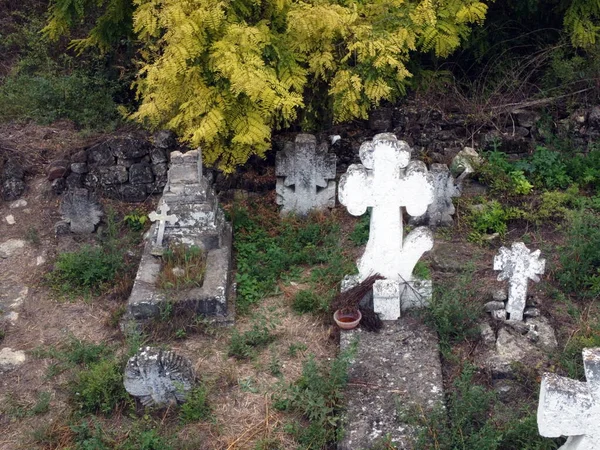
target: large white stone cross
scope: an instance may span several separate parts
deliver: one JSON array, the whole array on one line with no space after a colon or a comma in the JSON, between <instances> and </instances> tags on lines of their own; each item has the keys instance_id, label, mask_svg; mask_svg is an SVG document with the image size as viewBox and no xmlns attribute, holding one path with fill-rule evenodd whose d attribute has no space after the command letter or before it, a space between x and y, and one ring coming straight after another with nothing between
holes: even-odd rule
<instances>
[{"instance_id":1,"label":"large white stone cross","mask_svg":"<svg viewBox=\"0 0 600 450\"><path fill-rule=\"evenodd\" d=\"M175 224L178 220L177 216L167 214L170 208L165 202L161 202L158 207L156 212L152 211L149 215L150 220L153 222L158 221L159 224L158 229L156 244L156 250L161 252L162 248L162 244L166 223Z\"/></svg>"},{"instance_id":2,"label":"large white stone cross","mask_svg":"<svg viewBox=\"0 0 600 450\"><path fill-rule=\"evenodd\" d=\"M538 275L544 274L545 264L545 259L540 259L540 250L530 252L523 242L516 242L512 244L511 248L501 247L494 259L494 270L501 271L498 277L498 281L509 280L508 299L506 310L511 320L523 320L523 313L526 305L527 289L528 279L530 279L538 283L540 279Z\"/></svg>"},{"instance_id":3,"label":"large white stone cross","mask_svg":"<svg viewBox=\"0 0 600 450\"><path fill-rule=\"evenodd\" d=\"M587 382L581 382L553 374L545 373L542 379L537 416L538 430L543 437L550 437L569 436L566 442L559 450L600 450L600 348L583 349L583 360Z\"/></svg>"},{"instance_id":4,"label":"large white stone cross","mask_svg":"<svg viewBox=\"0 0 600 450\"><path fill-rule=\"evenodd\" d=\"M433 237L429 228L421 227L415 229L403 240L403 224L401 207L405 206L410 216L419 216L425 213L427 207L433 200L433 185L425 164L420 161L410 161L412 151L406 142L397 140L395 135L387 133L375 135L372 141L363 143L360 148L359 155L363 164L352 164L341 178L339 184L339 199L352 215L363 215L368 207L372 207L369 238L364 255L357 261L360 282L373 274L379 274L390 280L411 281L414 267L424 252L430 250L433 245Z\"/></svg>"}]
</instances>

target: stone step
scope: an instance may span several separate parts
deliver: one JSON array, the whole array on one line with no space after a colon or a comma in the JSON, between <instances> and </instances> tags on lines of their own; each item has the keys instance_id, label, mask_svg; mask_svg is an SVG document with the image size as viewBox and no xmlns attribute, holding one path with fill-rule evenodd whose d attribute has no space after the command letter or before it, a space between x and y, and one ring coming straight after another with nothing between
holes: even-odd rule
<instances>
[{"instance_id":1,"label":"stone step","mask_svg":"<svg viewBox=\"0 0 600 450\"><path fill-rule=\"evenodd\" d=\"M354 341L358 339L358 347L356 355L349 368L349 383L345 393L347 406L344 416L344 438L338 443L338 450L347 450L368 449L380 439L391 438L391 443L401 449L411 449L415 431L410 425L402 422L398 409L406 410L415 407L419 410L426 411L443 406L443 383L437 335L416 316L406 315L396 321L385 321L383 329L378 333L367 332L361 329L341 332L340 346L342 351L350 347Z\"/></svg>"}]
</instances>

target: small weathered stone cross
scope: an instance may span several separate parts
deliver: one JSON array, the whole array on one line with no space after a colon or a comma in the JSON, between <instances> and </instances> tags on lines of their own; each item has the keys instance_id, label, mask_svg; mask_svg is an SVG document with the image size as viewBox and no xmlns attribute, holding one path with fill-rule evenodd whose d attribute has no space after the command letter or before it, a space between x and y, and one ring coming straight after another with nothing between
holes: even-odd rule
<instances>
[{"instance_id":1,"label":"small weathered stone cross","mask_svg":"<svg viewBox=\"0 0 600 450\"><path fill-rule=\"evenodd\" d=\"M538 428L541 435L547 437L569 436L566 442L559 450L600 450L600 348L583 349L583 361L587 382L578 381L548 373L544 374L541 385L537 417Z\"/></svg>"},{"instance_id":2,"label":"small weathered stone cross","mask_svg":"<svg viewBox=\"0 0 600 450\"><path fill-rule=\"evenodd\" d=\"M153 250L153 254L155 254L155 251L162 255L162 245L165 229L166 223L175 224L178 220L177 216L167 214L170 209L168 205L164 202L161 202L158 207L156 212L154 211L149 214L149 217L152 222L158 221L158 227L157 238L155 246L155 250Z\"/></svg>"},{"instance_id":3,"label":"small weathered stone cross","mask_svg":"<svg viewBox=\"0 0 600 450\"><path fill-rule=\"evenodd\" d=\"M527 290L528 280L530 279L536 282L540 280L539 275L544 274L545 264L545 259L540 259L540 250L530 252L523 242L516 242L512 244L511 248L501 247L494 259L494 270L501 271L498 277L498 281L509 280L508 299L506 310L511 320L523 320L523 314L526 304Z\"/></svg>"},{"instance_id":4,"label":"small weathered stone cross","mask_svg":"<svg viewBox=\"0 0 600 450\"><path fill-rule=\"evenodd\" d=\"M278 178L276 186L277 198L277 203L283 205L281 213L288 213L293 212L300 215L304 215L314 208L335 207L335 181L327 181L335 178L336 172L336 155L327 153L327 146L323 145L318 148L315 136L308 134L298 134L294 144L288 143L283 151L276 153L276 174Z\"/></svg>"},{"instance_id":5,"label":"small weathered stone cross","mask_svg":"<svg viewBox=\"0 0 600 450\"><path fill-rule=\"evenodd\" d=\"M364 255L358 260L359 277L361 281L373 274L378 274L390 280L411 281L414 267L424 252L430 250L434 244L431 231L424 227L417 228L407 235L403 243L403 224L401 207L405 206L410 216L420 216L427 210L427 206L433 201L433 187L431 178L424 163L420 161L410 161L412 151L406 142L397 140L395 135L387 133L375 135L372 141L362 143L359 154L363 164L352 164L341 178L339 185L339 199L352 215L363 215L368 207L372 207L369 238Z\"/></svg>"}]
</instances>

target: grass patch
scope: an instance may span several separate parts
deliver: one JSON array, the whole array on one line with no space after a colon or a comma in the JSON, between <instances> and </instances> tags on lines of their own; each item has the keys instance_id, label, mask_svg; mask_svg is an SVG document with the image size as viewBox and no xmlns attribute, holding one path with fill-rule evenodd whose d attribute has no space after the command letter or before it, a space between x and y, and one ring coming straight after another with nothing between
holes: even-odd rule
<instances>
[{"instance_id":1,"label":"grass patch","mask_svg":"<svg viewBox=\"0 0 600 450\"><path fill-rule=\"evenodd\" d=\"M181 405L179 415L180 421L184 424L186 424L210 419L213 414L207 399L207 390L204 384L200 383L189 392L187 396L186 402Z\"/></svg>"},{"instance_id":2,"label":"grass patch","mask_svg":"<svg viewBox=\"0 0 600 450\"><path fill-rule=\"evenodd\" d=\"M425 413L421 411L401 411L400 415L410 423L418 427L419 432L415 444L415 450L428 450L434 448L440 450L512 450L516 449L531 450L551 450L557 448L559 440L546 439L540 436L537 430L537 422L533 404L521 410L508 409L498 401L497 394L476 381L476 369L470 365L466 365L459 376L455 380L446 401L446 409L438 409Z\"/></svg>"},{"instance_id":3,"label":"grass patch","mask_svg":"<svg viewBox=\"0 0 600 450\"><path fill-rule=\"evenodd\" d=\"M293 435L303 449L322 449L336 442L341 436L342 431L339 412L343 404L343 391L348 381L348 366L356 350L356 344L338 355L329 365L318 365L312 356L304 363L302 375L296 382L289 384L282 384L280 390L275 396L274 408L300 414L306 422L291 422L286 425L286 431Z\"/></svg>"},{"instance_id":4,"label":"grass patch","mask_svg":"<svg viewBox=\"0 0 600 450\"><path fill-rule=\"evenodd\" d=\"M317 266L312 271L312 280L324 286L327 291L339 282L342 276L355 270L353 263L340 250L340 228L333 215L314 214L304 219L293 217L280 218L278 212L259 205L251 205L247 208L235 207L231 214L236 235L234 243L237 263L237 312L247 313L251 306L267 295L276 292L276 282L288 273L297 271L298 266L305 265Z\"/></svg>"},{"instance_id":5,"label":"grass patch","mask_svg":"<svg viewBox=\"0 0 600 450\"><path fill-rule=\"evenodd\" d=\"M275 326L273 322L268 320L265 316L260 315L253 324L251 329L241 334L237 329L233 330L228 349L228 355L242 360L252 358L256 355L258 349L261 349L267 346L275 340L276 336L271 333Z\"/></svg>"},{"instance_id":6,"label":"grass patch","mask_svg":"<svg viewBox=\"0 0 600 450\"><path fill-rule=\"evenodd\" d=\"M476 300L477 293L473 292L470 286L472 274L468 273L461 276L453 283L440 284L436 283L433 296L429 308L423 310L422 313L426 323L433 327L437 332L442 353L450 352L452 345L471 339L477 338L479 334L478 320L482 314L482 306Z\"/></svg>"},{"instance_id":7,"label":"grass patch","mask_svg":"<svg viewBox=\"0 0 600 450\"><path fill-rule=\"evenodd\" d=\"M167 290L174 290L197 287L201 287L203 283L206 267L206 256L204 251L200 248L196 246L192 246L188 247L182 244L174 245L164 252L162 256L162 264L161 271L158 276L157 285L160 289Z\"/></svg>"}]
</instances>

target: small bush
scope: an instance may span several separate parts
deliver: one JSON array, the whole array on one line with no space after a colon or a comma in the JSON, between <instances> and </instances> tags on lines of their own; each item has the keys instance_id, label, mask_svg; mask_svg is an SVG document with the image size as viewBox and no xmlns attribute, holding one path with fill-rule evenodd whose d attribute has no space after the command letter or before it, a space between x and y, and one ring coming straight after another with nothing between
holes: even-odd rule
<instances>
[{"instance_id":1,"label":"small bush","mask_svg":"<svg viewBox=\"0 0 600 450\"><path fill-rule=\"evenodd\" d=\"M369 238L370 228L371 208L369 208L366 214L363 215L355 226L348 239L356 246L360 246L367 243Z\"/></svg>"},{"instance_id":2,"label":"small bush","mask_svg":"<svg viewBox=\"0 0 600 450\"><path fill-rule=\"evenodd\" d=\"M163 263L157 281L157 286L164 290L174 290L188 288L199 287L203 284L206 267L206 256L204 251L196 246L174 245L164 252L162 256ZM174 273L174 269L182 271L179 274Z\"/></svg>"},{"instance_id":3,"label":"small bush","mask_svg":"<svg viewBox=\"0 0 600 450\"><path fill-rule=\"evenodd\" d=\"M574 181L567 174L567 166L563 161L565 156L556 151L552 151L547 148L542 146L538 146L533 154L529 159L527 167L528 171L535 181L537 185L543 186L547 189L565 189Z\"/></svg>"},{"instance_id":4,"label":"small bush","mask_svg":"<svg viewBox=\"0 0 600 450\"><path fill-rule=\"evenodd\" d=\"M468 286L471 279L471 275L460 278L455 284L437 284L429 308L423 311L425 321L437 331L442 351L448 351L452 345L470 339L476 338L479 334L478 320L481 315L482 308L480 304L472 299L473 295Z\"/></svg>"},{"instance_id":5,"label":"small bush","mask_svg":"<svg viewBox=\"0 0 600 450\"><path fill-rule=\"evenodd\" d=\"M60 119L69 119L81 127L93 129L113 128L119 118L116 105L112 98L117 88L104 79L75 73L68 75L42 74L38 75L19 74L7 77L0 86L0 104L5 105L0 110L0 120L4 121L13 120L33 120L42 124L48 124Z\"/></svg>"},{"instance_id":6,"label":"small bush","mask_svg":"<svg viewBox=\"0 0 600 450\"><path fill-rule=\"evenodd\" d=\"M252 329L241 334L237 330L233 330L228 349L228 355L240 359L247 359L255 356L257 349L265 347L275 340L275 336L271 332L275 326L273 323L269 322L263 317L259 317L258 321L253 324Z\"/></svg>"},{"instance_id":7,"label":"small bush","mask_svg":"<svg viewBox=\"0 0 600 450\"><path fill-rule=\"evenodd\" d=\"M77 252L63 253L58 256L53 271L49 274L48 278L52 288L64 294L76 293L84 295L101 291L107 283L113 281L124 265L123 255L119 252L106 248L85 245Z\"/></svg>"},{"instance_id":8,"label":"small bush","mask_svg":"<svg viewBox=\"0 0 600 450\"><path fill-rule=\"evenodd\" d=\"M568 290L581 298L597 297L600 293L600 216L591 211L583 209L573 214L570 220L569 226L566 230L566 245L561 248L560 257L561 267L556 274L560 283Z\"/></svg>"},{"instance_id":9,"label":"small bush","mask_svg":"<svg viewBox=\"0 0 600 450\"><path fill-rule=\"evenodd\" d=\"M476 208L472 207L471 211L467 218L467 222L472 230L468 237L470 241L480 242L484 235L496 233L503 235L507 232L509 221L523 216L523 211L512 207L504 207L501 203L496 200L491 200L480 205Z\"/></svg>"},{"instance_id":10,"label":"small bush","mask_svg":"<svg viewBox=\"0 0 600 450\"><path fill-rule=\"evenodd\" d=\"M128 399L128 395L124 388L123 383L122 363L114 359L104 359L77 373L71 388L72 399L84 413L98 413L109 414L120 404Z\"/></svg>"},{"instance_id":11,"label":"small bush","mask_svg":"<svg viewBox=\"0 0 600 450\"><path fill-rule=\"evenodd\" d=\"M478 175L481 181L488 185L495 193L513 195L528 195L534 186L528 181L523 172L509 162L506 154L496 149L495 150L485 153L485 161L478 169Z\"/></svg>"},{"instance_id":12,"label":"small bush","mask_svg":"<svg viewBox=\"0 0 600 450\"><path fill-rule=\"evenodd\" d=\"M356 350L355 344L332 361L330 366L319 366L311 356L304 365L301 377L294 384L282 385L281 390L275 397L274 408L300 413L308 422L308 426L301 426L294 422L286 428L291 432L304 449L322 449L337 441L341 435L341 431L339 411L343 402L343 390L348 380L347 372L350 361Z\"/></svg>"},{"instance_id":13,"label":"small bush","mask_svg":"<svg viewBox=\"0 0 600 450\"><path fill-rule=\"evenodd\" d=\"M212 411L207 399L207 388L202 384L200 384L190 391L184 404L182 404L179 415L181 422L185 424L210 419Z\"/></svg>"},{"instance_id":14,"label":"small bush","mask_svg":"<svg viewBox=\"0 0 600 450\"><path fill-rule=\"evenodd\" d=\"M295 296L292 305L293 310L299 313L316 313L326 311L328 310L329 304L324 298L320 296L312 290L304 290L298 292Z\"/></svg>"}]
</instances>

